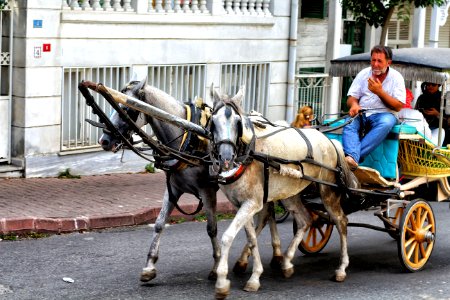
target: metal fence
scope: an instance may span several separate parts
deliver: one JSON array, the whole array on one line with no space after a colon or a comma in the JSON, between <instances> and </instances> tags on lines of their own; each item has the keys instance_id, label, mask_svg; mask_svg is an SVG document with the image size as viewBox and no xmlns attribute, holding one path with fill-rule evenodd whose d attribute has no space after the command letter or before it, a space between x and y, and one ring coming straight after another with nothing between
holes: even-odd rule
<instances>
[{"instance_id":1,"label":"metal fence","mask_svg":"<svg viewBox=\"0 0 450 300\"><path fill-rule=\"evenodd\" d=\"M202 64L190 64L188 65L171 65L149 66L148 69L148 84L162 90L172 96L176 99L183 102L188 102L193 101L197 96L204 99L206 91L206 65Z\"/></svg>"},{"instance_id":2,"label":"metal fence","mask_svg":"<svg viewBox=\"0 0 450 300\"><path fill-rule=\"evenodd\" d=\"M102 133L101 129L92 126L85 121L86 118L98 121L97 116L93 114L85 102L84 97L78 92L78 85L81 80L88 80L101 83L115 90L120 90L129 81L132 70L130 66L118 66L120 67L72 68L64 68L62 99L61 151L98 148L98 140ZM148 84L160 89L182 102L191 102L197 97L205 99L207 86L206 88L207 69L205 64L191 64L189 65L150 65L147 70ZM266 63L259 64L225 64L221 66L221 85L222 91L230 95L236 94L240 86L246 85L246 92L243 107L245 111L255 110L267 114L269 91L270 64ZM96 101L107 114L111 114L111 107L103 97L96 93L92 93ZM152 129L147 125L146 131L150 134Z\"/></svg>"},{"instance_id":3,"label":"metal fence","mask_svg":"<svg viewBox=\"0 0 450 300\"><path fill-rule=\"evenodd\" d=\"M113 89L120 90L128 81L130 77L130 67L125 66L119 67L106 67L84 68L64 68L62 99L62 114L61 137L61 151L98 147L98 140L102 133L101 129L92 126L85 121L85 118L99 121L96 115L92 113L84 98L78 90L78 85L81 80L87 80L101 83ZM111 114L111 107L103 97L96 93L92 93L96 101L107 114Z\"/></svg>"},{"instance_id":4,"label":"metal fence","mask_svg":"<svg viewBox=\"0 0 450 300\"><path fill-rule=\"evenodd\" d=\"M297 74L296 77L297 89L298 89L296 105L297 110L301 107L307 105L312 107L316 116L320 118L323 114L324 110L324 100L328 98L328 91L330 86L329 79L329 75L321 73L314 73L312 74Z\"/></svg>"},{"instance_id":5,"label":"metal fence","mask_svg":"<svg viewBox=\"0 0 450 300\"><path fill-rule=\"evenodd\" d=\"M236 94L241 86L245 85L245 96L242 105L245 112L249 112L253 110L257 111L267 116L268 109L270 78L270 63L261 63L257 64L221 64L221 78L220 85L222 90L221 92L232 96Z\"/></svg>"},{"instance_id":6,"label":"metal fence","mask_svg":"<svg viewBox=\"0 0 450 300\"><path fill-rule=\"evenodd\" d=\"M93 114L88 106L86 105L84 97L78 92L78 83L82 80L89 80L95 82L99 82L115 90L121 90L130 79L131 67L127 66L115 67L77 68L64 68L64 73L62 97L62 118L61 151L72 150L79 150L99 147L98 140L102 133L101 129L92 126L85 121L86 118L98 121L97 116ZM206 71L205 65L162 65L160 66L148 66L148 84L160 89L171 95L178 100L185 102L194 100L197 97L204 97L205 93ZM92 93L96 101L99 105L107 114L111 114L112 108L103 97L96 93ZM149 125L144 130L151 135L151 129Z\"/></svg>"}]
</instances>

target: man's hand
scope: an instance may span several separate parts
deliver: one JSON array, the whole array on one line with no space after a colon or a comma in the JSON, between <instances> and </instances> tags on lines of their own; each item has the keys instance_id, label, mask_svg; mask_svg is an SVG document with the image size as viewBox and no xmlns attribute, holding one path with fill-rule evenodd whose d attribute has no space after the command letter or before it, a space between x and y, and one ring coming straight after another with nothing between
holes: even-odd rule
<instances>
[{"instance_id":1,"label":"man's hand","mask_svg":"<svg viewBox=\"0 0 450 300\"><path fill-rule=\"evenodd\" d=\"M423 111L425 115L430 116L439 117L440 114L439 111L434 108L428 108L430 109L426 109Z\"/></svg>"},{"instance_id":2,"label":"man's hand","mask_svg":"<svg viewBox=\"0 0 450 300\"><path fill-rule=\"evenodd\" d=\"M350 117L354 117L355 116L360 112L361 108L359 104L357 103L353 103L349 110L349 113Z\"/></svg>"},{"instance_id":3,"label":"man's hand","mask_svg":"<svg viewBox=\"0 0 450 300\"><path fill-rule=\"evenodd\" d=\"M378 78L376 78L370 77L368 80L368 89L373 93L379 96L382 91L383 91L382 86L382 84Z\"/></svg>"}]
</instances>

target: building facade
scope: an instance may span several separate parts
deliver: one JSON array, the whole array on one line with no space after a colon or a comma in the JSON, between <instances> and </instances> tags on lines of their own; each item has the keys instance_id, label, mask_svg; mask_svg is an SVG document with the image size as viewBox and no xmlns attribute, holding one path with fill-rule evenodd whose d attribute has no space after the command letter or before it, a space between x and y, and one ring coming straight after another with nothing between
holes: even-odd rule
<instances>
[{"instance_id":1,"label":"building facade","mask_svg":"<svg viewBox=\"0 0 450 300\"><path fill-rule=\"evenodd\" d=\"M140 78L147 76L149 83L167 92L181 101L193 101L197 96L209 101L208 91L211 84L223 93L234 94L242 84L246 84L245 111L256 109L272 120L291 120L299 106L312 104L317 115L337 113L342 109L341 95L346 86L337 78L328 78L327 71L330 60L344 55L368 51L379 39L379 31L364 24L356 24L350 15L343 13L338 0L317 1L293 0L289 1L269 0L80 0L1 0L0 7L2 40L1 44L0 99L0 174L30 177L56 176L70 168L71 174L84 175L143 171L146 162L129 151L114 154L101 151L97 142L102 132L88 124L85 119L96 119L77 90L80 80L99 82L118 90L135 74ZM388 45L395 47L428 47L427 40L433 40L433 46L450 47L450 24L443 20L448 7L438 8L415 9L413 17L406 23L393 17L389 30ZM103 100L96 95L97 101L109 111ZM440 20L438 27L433 20Z\"/></svg>"}]
</instances>

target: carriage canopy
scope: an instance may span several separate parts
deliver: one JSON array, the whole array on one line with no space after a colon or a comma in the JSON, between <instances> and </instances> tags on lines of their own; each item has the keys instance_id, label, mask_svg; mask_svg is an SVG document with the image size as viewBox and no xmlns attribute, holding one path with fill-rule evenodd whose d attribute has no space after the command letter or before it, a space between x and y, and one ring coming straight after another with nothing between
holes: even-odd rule
<instances>
[{"instance_id":1,"label":"carriage canopy","mask_svg":"<svg viewBox=\"0 0 450 300\"><path fill-rule=\"evenodd\" d=\"M432 82L442 84L449 78L450 68L450 48L403 48L401 49L393 49L393 59L392 66L403 75L406 80L415 81L421 81ZM348 56L332 60L329 74L336 77L347 76L355 76L361 70L370 65L370 52Z\"/></svg>"}]
</instances>

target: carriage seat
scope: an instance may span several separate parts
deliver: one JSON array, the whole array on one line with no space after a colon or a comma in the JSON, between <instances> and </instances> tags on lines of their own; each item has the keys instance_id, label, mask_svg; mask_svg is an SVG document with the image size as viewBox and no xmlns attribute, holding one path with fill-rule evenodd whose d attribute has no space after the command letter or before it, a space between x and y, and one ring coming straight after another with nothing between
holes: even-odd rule
<instances>
[{"instance_id":1,"label":"carriage seat","mask_svg":"<svg viewBox=\"0 0 450 300\"><path fill-rule=\"evenodd\" d=\"M378 171L382 177L389 179L397 179L397 163L399 144L399 137L400 133L413 134L417 132L417 129L413 126L405 124L398 124L400 125L395 125L389 133L386 139L365 158L364 161L359 164L361 166L372 168ZM336 139L342 143L342 127L335 132L325 133L330 139ZM344 124L345 120L341 120L330 125L334 127ZM325 124L331 122L331 120L325 120Z\"/></svg>"}]
</instances>

